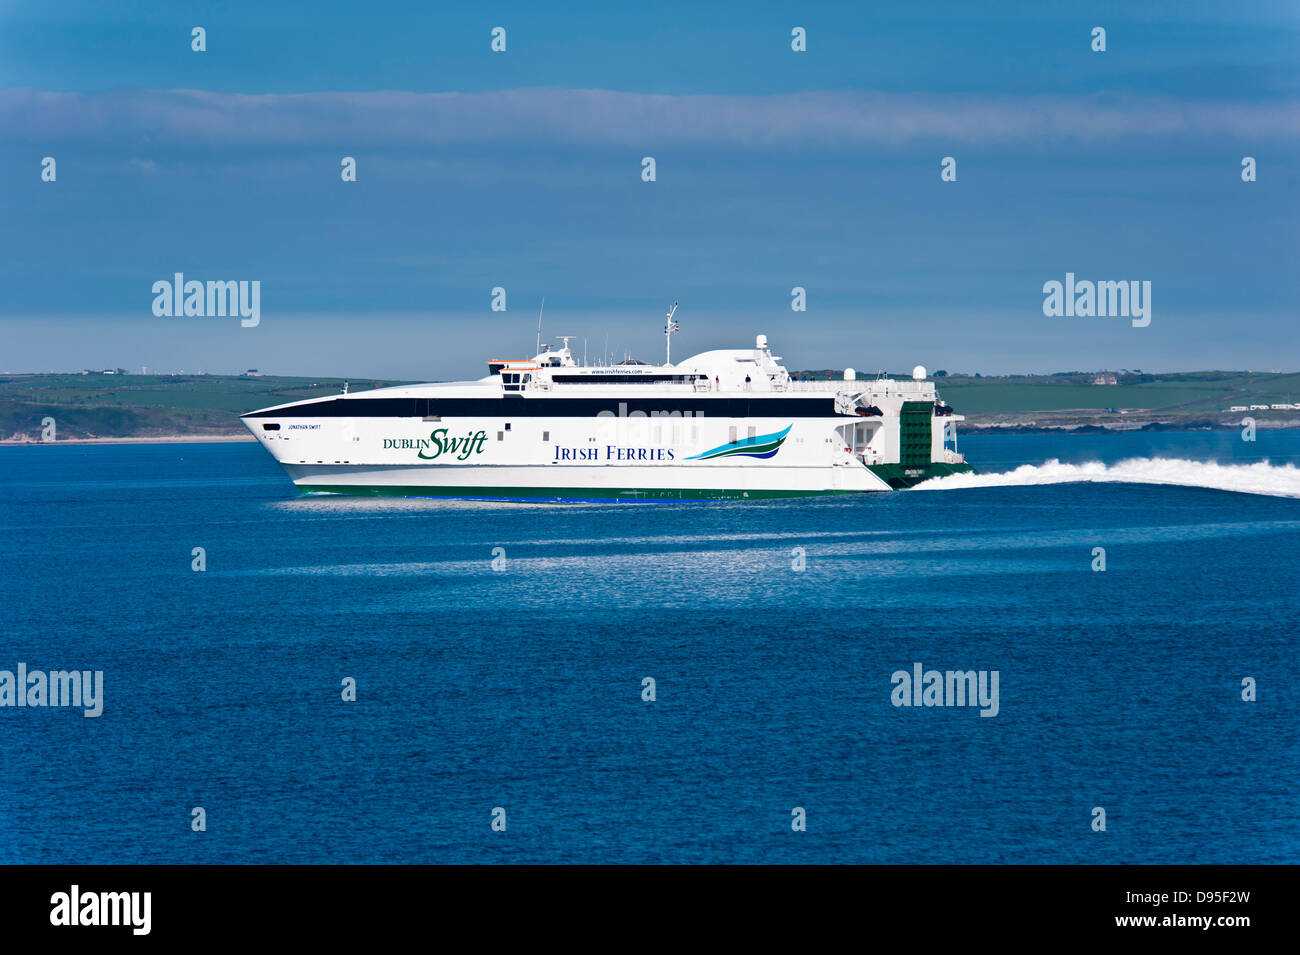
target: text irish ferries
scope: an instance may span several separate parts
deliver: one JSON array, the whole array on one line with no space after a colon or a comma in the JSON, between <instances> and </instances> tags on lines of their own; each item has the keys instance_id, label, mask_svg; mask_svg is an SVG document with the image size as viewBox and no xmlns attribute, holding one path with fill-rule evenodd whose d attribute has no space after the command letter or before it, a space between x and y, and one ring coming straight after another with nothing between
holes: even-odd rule
<instances>
[{"instance_id":1,"label":"text irish ferries","mask_svg":"<svg viewBox=\"0 0 1300 955\"><path fill-rule=\"evenodd\" d=\"M477 381L392 387L286 404L244 414L243 421L304 492L510 500L748 499L878 491L909 487L927 478L971 470L956 449L956 416L939 398L919 366L912 380L857 381L849 369L841 381L796 381L779 363L760 334L753 349L708 351L675 364L578 365L567 348L546 348L531 360L489 361L490 375Z\"/></svg>"}]
</instances>

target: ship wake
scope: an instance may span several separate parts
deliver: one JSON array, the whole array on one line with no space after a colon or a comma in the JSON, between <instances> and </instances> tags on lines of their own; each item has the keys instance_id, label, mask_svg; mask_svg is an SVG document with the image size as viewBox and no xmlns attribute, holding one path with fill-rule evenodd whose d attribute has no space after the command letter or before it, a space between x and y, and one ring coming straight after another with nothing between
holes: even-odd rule
<instances>
[{"instance_id":1,"label":"ship wake","mask_svg":"<svg viewBox=\"0 0 1300 955\"><path fill-rule=\"evenodd\" d=\"M1040 465L1024 465L1003 473L957 474L928 480L916 486L915 490L937 490L1088 482L1103 483L1132 483L1192 487L1275 496L1300 498L1300 470L1291 464L1275 465L1267 461L1244 464L1222 464L1218 462L1156 457L1126 459L1110 465L1099 462L1065 464L1053 458Z\"/></svg>"}]
</instances>

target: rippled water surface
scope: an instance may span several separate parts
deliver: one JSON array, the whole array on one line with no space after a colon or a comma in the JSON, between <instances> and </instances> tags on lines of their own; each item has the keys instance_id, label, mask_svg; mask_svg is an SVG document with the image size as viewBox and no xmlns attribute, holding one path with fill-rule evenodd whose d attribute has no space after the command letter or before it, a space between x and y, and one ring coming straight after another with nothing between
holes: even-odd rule
<instances>
[{"instance_id":1,"label":"rippled water surface","mask_svg":"<svg viewBox=\"0 0 1300 955\"><path fill-rule=\"evenodd\" d=\"M1253 445L1231 432L1113 436L969 436L962 448L982 472L903 493L782 502L535 505L301 497L255 444L0 448L0 669L102 669L105 707L99 719L69 709L0 707L0 862L531 861L1300 862L1296 566L1300 566L1300 435L1262 431ZM982 718L977 707L893 706L893 673L922 669L998 671L998 715ZM791 808L806 809L807 832L791 832ZM193 806L205 807L207 832L190 831ZM341 701L343 678L356 679L358 702ZM1093 807L1106 808L1107 831L1091 831ZM206 572L191 570L193 547L206 549ZM491 831L492 808L505 809L506 832ZM1258 701L1241 700L1244 677L1256 680ZM642 678L655 679L656 701L642 701ZM1093 571L1096 547L1105 548L1106 571Z\"/></svg>"}]
</instances>

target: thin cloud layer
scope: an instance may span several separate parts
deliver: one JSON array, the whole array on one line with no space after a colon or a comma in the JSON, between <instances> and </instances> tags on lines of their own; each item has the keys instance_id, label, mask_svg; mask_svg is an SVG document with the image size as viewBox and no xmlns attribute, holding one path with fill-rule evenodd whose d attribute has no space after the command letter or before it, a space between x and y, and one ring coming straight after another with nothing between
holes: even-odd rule
<instances>
[{"instance_id":1,"label":"thin cloud layer","mask_svg":"<svg viewBox=\"0 0 1300 955\"><path fill-rule=\"evenodd\" d=\"M131 90L92 94L13 88L0 91L0 124L9 138L33 142L81 142L242 148L253 146L330 146L355 142L413 148L482 143L641 147L668 143L741 147L820 146L833 149L926 142L997 144L1050 141L1091 141L1178 136L1271 140L1300 137L1300 101L1251 103L1140 96L969 96L828 92L751 96L717 95L660 95L597 90L530 88L478 93L346 92L247 95L186 90Z\"/></svg>"}]
</instances>

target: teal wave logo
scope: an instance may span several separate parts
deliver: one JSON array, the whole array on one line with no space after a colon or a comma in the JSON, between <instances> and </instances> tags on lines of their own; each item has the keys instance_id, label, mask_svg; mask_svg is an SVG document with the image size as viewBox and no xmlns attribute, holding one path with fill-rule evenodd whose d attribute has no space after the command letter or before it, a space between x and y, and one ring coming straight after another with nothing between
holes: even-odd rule
<instances>
[{"instance_id":1,"label":"teal wave logo","mask_svg":"<svg viewBox=\"0 0 1300 955\"><path fill-rule=\"evenodd\" d=\"M686 458L686 460L707 460L725 456L745 456L764 459L773 457L781 447L792 428L792 424L781 431L747 438L722 445L696 455Z\"/></svg>"}]
</instances>

